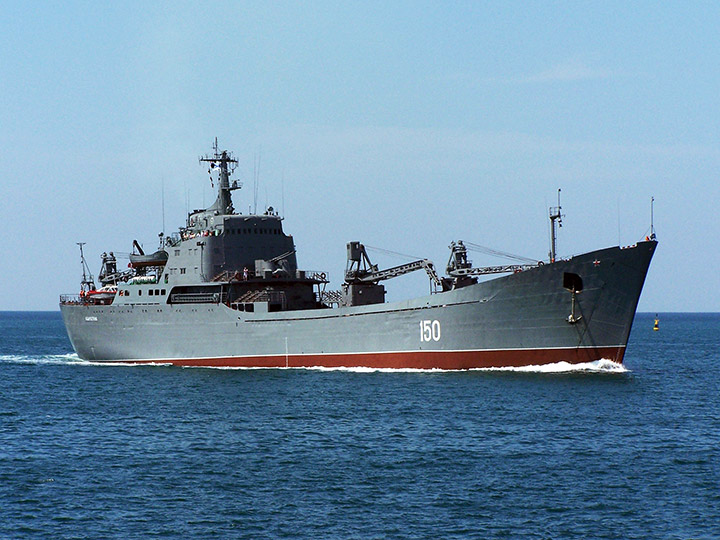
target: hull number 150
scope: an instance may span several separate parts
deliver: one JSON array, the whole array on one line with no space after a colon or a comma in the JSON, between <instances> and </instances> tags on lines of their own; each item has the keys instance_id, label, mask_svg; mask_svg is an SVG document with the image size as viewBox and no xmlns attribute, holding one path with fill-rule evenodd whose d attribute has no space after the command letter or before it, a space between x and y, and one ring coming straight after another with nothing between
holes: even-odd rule
<instances>
[{"instance_id":1,"label":"hull number 150","mask_svg":"<svg viewBox=\"0 0 720 540\"><path fill-rule=\"evenodd\" d=\"M423 342L435 341L439 341L441 337L441 328L439 320L421 320L420 323L420 341Z\"/></svg>"}]
</instances>

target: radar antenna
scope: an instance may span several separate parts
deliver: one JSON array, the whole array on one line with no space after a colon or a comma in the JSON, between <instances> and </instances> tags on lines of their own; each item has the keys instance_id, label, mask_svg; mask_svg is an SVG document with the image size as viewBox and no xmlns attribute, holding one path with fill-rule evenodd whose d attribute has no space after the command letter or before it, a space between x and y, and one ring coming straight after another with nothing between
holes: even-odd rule
<instances>
[{"instance_id":1,"label":"radar antenna","mask_svg":"<svg viewBox=\"0 0 720 540\"><path fill-rule=\"evenodd\" d=\"M242 184L234 180L231 186L228 176L232 175L238 164L238 160L234 158L232 154L224 150L220 153L217 138L216 136L213 147L213 154L199 157L199 163L209 163L208 173L210 176L212 185L212 173L215 169L219 170L218 191L218 196L214 204L206 210L214 211L218 214L234 214L234 209L232 205L231 191L242 188Z\"/></svg>"},{"instance_id":2,"label":"radar antenna","mask_svg":"<svg viewBox=\"0 0 720 540\"><path fill-rule=\"evenodd\" d=\"M213 155L207 155L199 157L199 162L206 162L211 164L209 171L210 173L215 167L220 167L227 171L228 175L232 175L237 166L238 162L231 153L224 151L220 152L219 149L217 136L212 147L213 149Z\"/></svg>"}]
</instances>

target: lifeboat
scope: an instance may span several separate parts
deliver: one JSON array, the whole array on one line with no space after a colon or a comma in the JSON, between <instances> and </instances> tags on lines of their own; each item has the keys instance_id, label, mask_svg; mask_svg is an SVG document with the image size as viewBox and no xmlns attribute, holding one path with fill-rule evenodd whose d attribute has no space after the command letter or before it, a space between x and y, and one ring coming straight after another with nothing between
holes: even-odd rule
<instances>
[{"instance_id":1,"label":"lifeboat","mask_svg":"<svg viewBox=\"0 0 720 540\"><path fill-rule=\"evenodd\" d=\"M141 268L159 266L163 266L167 263L168 257L168 253L164 250L159 250L151 254L129 254L130 263L130 267L135 268Z\"/></svg>"},{"instance_id":2,"label":"lifeboat","mask_svg":"<svg viewBox=\"0 0 720 540\"><path fill-rule=\"evenodd\" d=\"M86 291L82 296L86 302L97 304L107 304L111 303L117 293L117 285L107 285L98 289Z\"/></svg>"}]
</instances>

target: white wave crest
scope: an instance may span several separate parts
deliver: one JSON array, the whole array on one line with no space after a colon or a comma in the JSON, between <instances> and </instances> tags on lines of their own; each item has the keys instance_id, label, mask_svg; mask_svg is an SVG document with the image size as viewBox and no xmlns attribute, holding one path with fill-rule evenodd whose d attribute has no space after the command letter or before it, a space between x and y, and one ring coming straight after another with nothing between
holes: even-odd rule
<instances>
[{"instance_id":1,"label":"white wave crest","mask_svg":"<svg viewBox=\"0 0 720 540\"><path fill-rule=\"evenodd\" d=\"M379 368L358 366L356 367L335 367L311 366L302 368L303 369L318 371L325 371L329 372L334 371L339 371L357 373L440 373L454 370L445 370L437 368L424 369L422 368Z\"/></svg>"},{"instance_id":2,"label":"white wave crest","mask_svg":"<svg viewBox=\"0 0 720 540\"><path fill-rule=\"evenodd\" d=\"M223 366L181 365L182 369L206 369L247 371L258 370L302 370L326 372L376 373L440 373L458 370L449 370L434 368L430 369L418 368L379 368L358 366L354 367L342 366L335 367L319 366L291 366L287 367L281 366ZM158 363L159 364L143 364L146 365L170 365ZM104 361L103 364L108 364Z\"/></svg>"},{"instance_id":3,"label":"white wave crest","mask_svg":"<svg viewBox=\"0 0 720 540\"><path fill-rule=\"evenodd\" d=\"M41 365L64 365L87 366L122 366L126 367L145 366L166 366L172 364L159 362L157 363L142 363L115 361L91 361L80 359L76 353L69 353L60 355L40 355L36 356L28 355L0 355L0 362Z\"/></svg>"},{"instance_id":4,"label":"white wave crest","mask_svg":"<svg viewBox=\"0 0 720 540\"><path fill-rule=\"evenodd\" d=\"M76 353L67 353L69 354L53 355L40 355L36 356L30 355L0 355L0 362L27 364L43 364L50 365L73 364L84 364L85 362L78 357Z\"/></svg>"},{"instance_id":5,"label":"white wave crest","mask_svg":"<svg viewBox=\"0 0 720 540\"><path fill-rule=\"evenodd\" d=\"M473 370L486 371L505 371L520 372L543 373L562 373L579 372L602 373L628 373L629 371L623 364L607 359L601 359L596 361L574 364L562 361L555 363L540 365L533 365L513 367L477 368Z\"/></svg>"},{"instance_id":6,"label":"white wave crest","mask_svg":"<svg viewBox=\"0 0 720 540\"><path fill-rule=\"evenodd\" d=\"M345 366L337 367L315 366L277 367L211 367L211 369L246 370L268 369L291 370L302 370L326 372L373 373L448 373L468 371L474 371L493 372L497 371L508 372L537 373L629 373L628 369L622 364L608 359L602 359L592 362L573 364L566 362L559 362L541 365L532 365L516 367L496 367L463 369L415 368L380 368L359 366L351 367Z\"/></svg>"}]
</instances>

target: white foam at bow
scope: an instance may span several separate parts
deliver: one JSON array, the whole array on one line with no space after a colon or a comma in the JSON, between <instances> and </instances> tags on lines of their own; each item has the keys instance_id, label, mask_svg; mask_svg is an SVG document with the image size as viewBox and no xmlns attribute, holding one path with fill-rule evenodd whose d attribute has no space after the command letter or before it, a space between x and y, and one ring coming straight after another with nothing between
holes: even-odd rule
<instances>
[{"instance_id":1,"label":"white foam at bow","mask_svg":"<svg viewBox=\"0 0 720 540\"><path fill-rule=\"evenodd\" d=\"M564 361L555 363L540 365L534 365L515 367L479 368L477 370L488 371L502 371L525 372L550 373L585 372L610 373L626 373L630 371L622 364L608 359L601 359L592 362L573 364Z\"/></svg>"}]
</instances>

